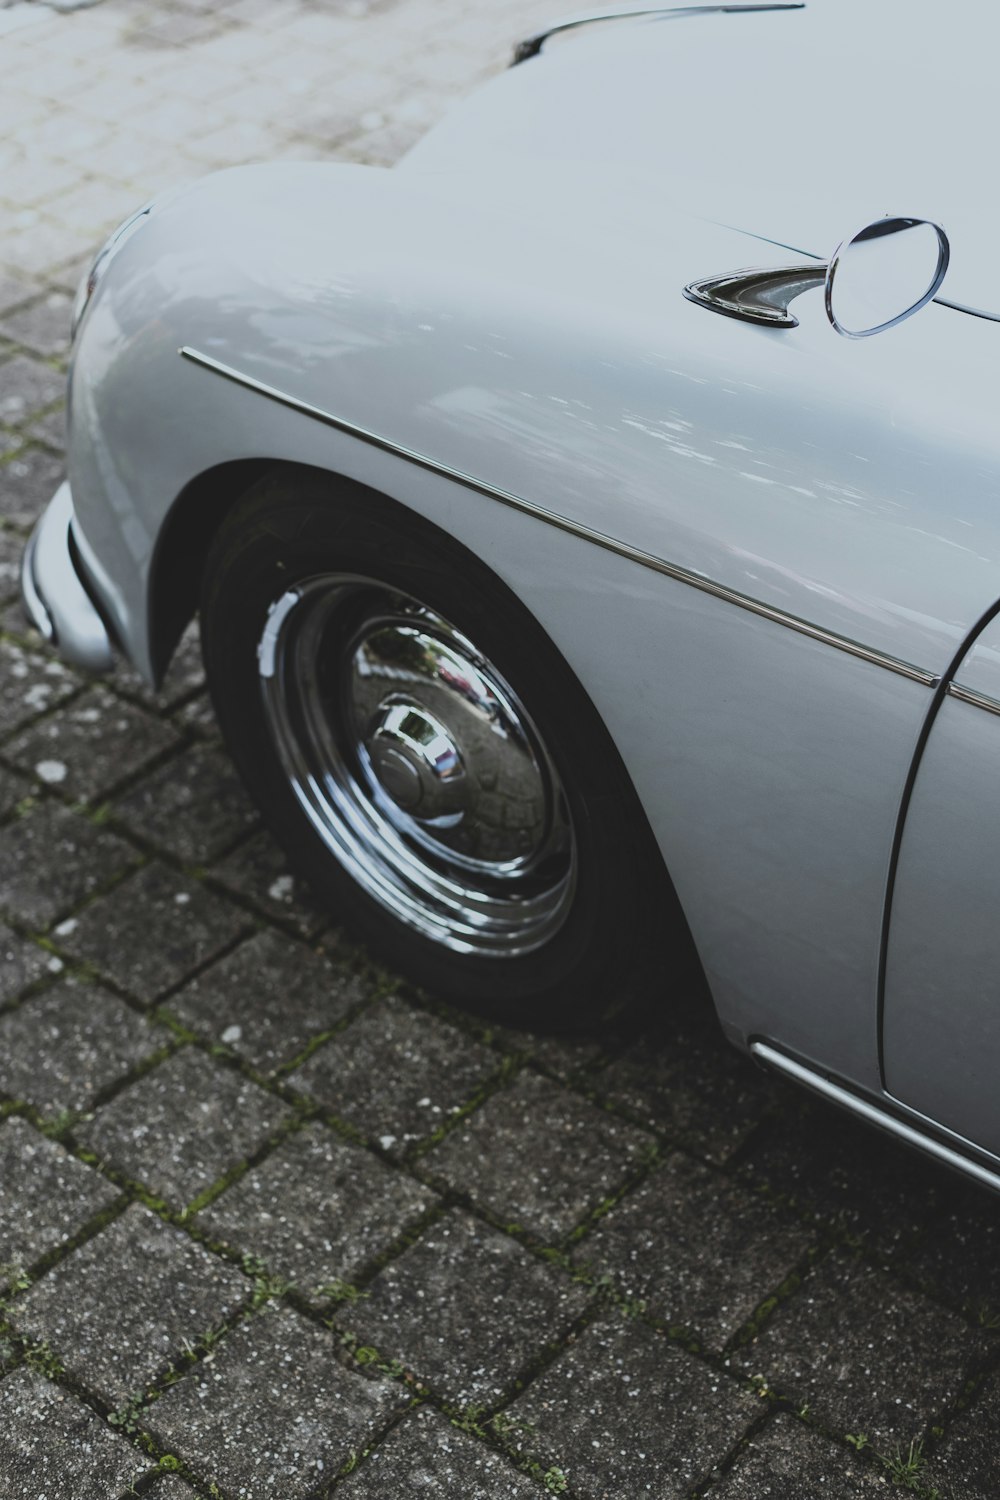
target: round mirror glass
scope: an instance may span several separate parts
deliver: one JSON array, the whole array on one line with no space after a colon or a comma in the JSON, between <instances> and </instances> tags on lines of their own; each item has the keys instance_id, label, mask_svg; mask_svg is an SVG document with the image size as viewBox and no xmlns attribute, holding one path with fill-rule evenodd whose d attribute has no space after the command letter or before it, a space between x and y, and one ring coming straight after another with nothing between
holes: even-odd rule
<instances>
[{"instance_id":1,"label":"round mirror glass","mask_svg":"<svg viewBox=\"0 0 1000 1500\"><path fill-rule=\"evenodd\" d=\"M949 249L947 237L941 227L930 221L912 218L888 217L869 224L839 245L830 261L825 282L826 311L835 329L846 337L863 337L883 331L914 313L937 293L948 265Z\"/></svg>"}]
</instances>

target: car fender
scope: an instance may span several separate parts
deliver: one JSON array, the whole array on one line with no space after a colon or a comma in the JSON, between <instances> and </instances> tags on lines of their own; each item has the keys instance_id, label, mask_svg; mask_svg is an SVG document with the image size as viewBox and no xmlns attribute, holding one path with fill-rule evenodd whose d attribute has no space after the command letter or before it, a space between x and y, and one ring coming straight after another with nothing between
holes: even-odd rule
<instances>
[{"instance_id":1,"label":"car fender","mask_svg":"<svg viewBox=\"0 0 1000 1500\"><path fill-rule=\"evenodd\" d=\"M900 796L934 683L975 618L1000 594L995 441L986 389L996 389L996 331L979 321L935 307L884 338L856 345L837 339L814 304L791 335L724 320L683 300L680 287L694 275L774 258L774 248L635 195L633 183L532 180L478 183L467 177L286 164L219 174L153 212L111 266L80 332L73 373L71 477L82 555L135 663L153 675L148 618L158 540L178 498L207 471L254 460L303 463L370 485L420 513L484 557L533 611L581 679L609 727L651 820L728 1032L738 1041L769 1035L866 1087L878 1088L876 999L882 905Z\"/></svg>"}]
</instances>

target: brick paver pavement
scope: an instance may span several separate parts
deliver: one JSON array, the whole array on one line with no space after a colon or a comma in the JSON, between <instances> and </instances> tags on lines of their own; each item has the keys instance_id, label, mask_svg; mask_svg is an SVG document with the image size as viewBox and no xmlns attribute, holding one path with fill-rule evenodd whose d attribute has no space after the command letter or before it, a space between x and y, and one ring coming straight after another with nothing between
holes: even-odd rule
<instances>
[{"instance_id":1,"label":"brick paver pavement","mask_svg":"<svg viewBox=\"0 0 1000 1500\"><path fill-rule=\"evenodd\" d=\"M205 170L261 157L324 156L387 164L472 83L503 65L512 40L548 16L543 1L361 0L24 0L0 6L0 1496L5 1500L192 1500L343 1495L345 1499L699 1496L735 1500L867 1497L896 1483L943 1500L992 1500L1000 1491L996 1433L1000 1352L1000 1204L755 1071L701 1018L649 1019L647 1032L558 1041L483 1027L409 992L312 905L257 822L219 747L192 631L156 698L123 669L97 685L59 664L25 626L16 603L18 556L29 527L62 475L62 384L71 293L90 250L124 213L158 190Z\"/></svg>"}]
</instances>

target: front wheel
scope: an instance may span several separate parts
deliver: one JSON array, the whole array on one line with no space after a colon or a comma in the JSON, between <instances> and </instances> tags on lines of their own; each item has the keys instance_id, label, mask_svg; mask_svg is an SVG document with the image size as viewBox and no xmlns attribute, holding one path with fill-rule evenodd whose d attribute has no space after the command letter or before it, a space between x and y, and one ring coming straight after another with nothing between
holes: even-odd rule
<instances>
[{"instance_id":1,"label":"front wheel","mask_svg":"<svg viewBox=\"0 0 1000 1500\"><path fill-rule=\"evenodd\" d=\"M664 895L661 867L635 793L603 725L566 663L528 612L487 567L449 538L385 497L308 471L281 471L258 482L226 519L206 564L201 631L211 692L229 750L274 833L329 907L413 980L454 1002L509 1022L555 1027L591 1021L620 1002L645 954L653 907Z\"/></svg>"}]
</instances>

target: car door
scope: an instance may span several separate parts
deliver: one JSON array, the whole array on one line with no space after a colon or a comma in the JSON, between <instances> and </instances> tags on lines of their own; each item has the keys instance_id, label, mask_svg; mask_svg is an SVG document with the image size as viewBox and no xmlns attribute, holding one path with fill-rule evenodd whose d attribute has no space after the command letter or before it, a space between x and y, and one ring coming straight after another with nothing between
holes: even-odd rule
<instances>
[{"instance_id":1,"label":"car door","mask_svg":"<svg viewBox=\"0 0 1000 1500\"><path fill-rule=\"evenodd\" d=\"M886 1088L897 1100L1000 1158L1000 617L984 626L947 686L917 769L903 832L892 902L886 969L883 1039Z\"/></svg>"}]
</instances>

